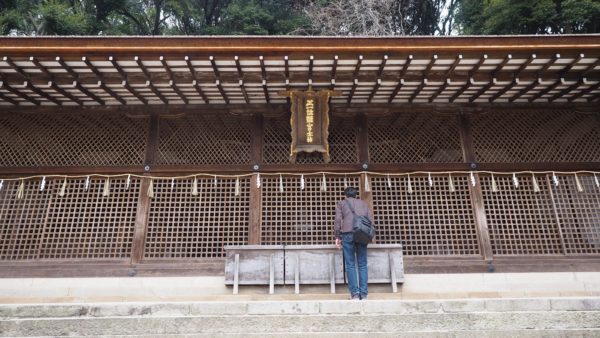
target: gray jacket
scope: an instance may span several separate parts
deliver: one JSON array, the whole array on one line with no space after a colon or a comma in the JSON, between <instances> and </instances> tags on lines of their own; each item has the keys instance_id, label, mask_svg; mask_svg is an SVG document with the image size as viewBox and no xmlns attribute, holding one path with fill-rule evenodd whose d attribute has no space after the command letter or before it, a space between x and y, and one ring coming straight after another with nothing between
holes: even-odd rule
<instances>
[{"instance_id":1,"label":"gray jacket","mask_svg":"<svg viewBox=\"0 0 600 338\"><path fill-rule=\"evenodd\" d=\"M367 203L359 199L353 198L346 198L340 201L336 205L336 209L334 227L335 238L340 238L342 232L353 232L353 214L351 210L348 205L348 203L351 203L353 207L356 214L357 215L367 216L373 222L373 214L369 207Z\"/></svg>"}]
</instances>

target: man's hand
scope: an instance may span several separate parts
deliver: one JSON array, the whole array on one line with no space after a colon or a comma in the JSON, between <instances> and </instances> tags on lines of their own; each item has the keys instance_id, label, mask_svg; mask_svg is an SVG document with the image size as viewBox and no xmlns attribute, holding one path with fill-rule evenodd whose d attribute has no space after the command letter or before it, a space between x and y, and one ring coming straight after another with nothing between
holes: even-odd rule
<instances>
[{"instance_id":1,"label":"man's hand","mask_svg":"<svg viewBox=\"0 0 600 338\"><path fill-rule=\"evenodd\" d=\"M336 238L335 243L337 249L341 249L341 242L339 238Z\"/></svg>"}]
</instances>

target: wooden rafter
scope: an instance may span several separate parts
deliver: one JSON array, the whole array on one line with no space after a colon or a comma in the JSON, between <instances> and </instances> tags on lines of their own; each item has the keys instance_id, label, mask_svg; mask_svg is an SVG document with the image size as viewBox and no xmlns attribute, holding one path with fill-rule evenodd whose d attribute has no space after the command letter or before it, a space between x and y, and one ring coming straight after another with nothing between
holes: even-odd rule
<instances>
[{"instance_id":1,"label":"wooden rafter","mask_svg":"<svg viewBox=\"0 0 600 338\"><path fill-rule=\"evenodd\" d=\"M314 56L310 54L309 61L308 79L312 79L313 77L313 72L314 60Z\"/></svg>"},{"instance_id":2,"label":"wooden rafter","mask_svg":"<svg viewBox=\"0 0 600 338\"><path fill-rule=\"evenodd\" d=\"M596 84L584 89L570 97L568 100L570 102L574 101L576 99L594 91L600 89L600 82L599 80Z\"/></svg>"},{"instance_id":3,"label":"wooden rafter","mask_svg":"<svg viewBox=\"0 0 600 338\"><path fill-rule=\"evenodd\" d=\"M585 78L580 79L580 80L566 88L565 88L549 98L549 101L552 102L557 99L569 93L585 83L587 81L586 78Z\"/></svg>"},{"instance_id":4,"label":"wooden rafter","mask_svg":"<svg viewBox=\"0 0 600 338\"><path fill-rule=\"evenodd\" d=\"M59 86L56 82L52 81L49 81L49 87L62 95L67 98L73 101L79 105L83 105L83 102L76 97L65 90Z\"/></svg>"},{"instance_id":5,"label":"wooden rafter","mask_svg":"<svg viewBox=\"0 0 600 338\"><path fill-rule=\"evenodd\" d=\"M402 80L405 75L413 60L413 55L411 54L412 55L408 55L402 68L399 74L398 73L398 77Z\"/></svg>"},{"instance_id":6,"label":"wooden rafter","mask_svg":"<svg viewBox=\"0 0 600 338\"><path fill-rule=\"evenodd\" d=\"M216 80L215 83L222 97L226 103L227 104L229 104L229 100L227 95L222 85L220 80Z\"/></svg>"},{"instance_id":7,"label":"wooden rafter","mask_svg":"<svg viewBox=\"0 0 600 338\"><path fill-rule=\"evenodd\" d=\"M98 87L105 91L107 93L116 100L120 102L121 104L126 105L127 103L123 98L108 87L104 81L98 81Z\"/></svg>"},{"instance_id":8,"label":"wooden rafter","mask_svg":"<svg viewBox=\"0 0 600 338\"><path fill-rule=\"evenodd\" d=\"M206 104L209 104L209 101L206 95L200 86L196 79L195 78L192 82L192 84L194 88Z\"/></svg>"},{"instance_id":9,"label":"wooden rafter","mask_svg":"<svg viewBox=\"0 0 600 338\"><path fill-rule=\"evenodd\" d=\"M531 83L517 92L517 93L510 98L509 97L509 102L513 102L520 97L526 93L530 92L532 90L539 84L541 84L541 79L537 78L539 79L535 80Z\"/></svg>"},{"instance_id":10,"label":"wooden rafter","mask_svg":"<svg viewBox=\"0 0 600 338\"><path fill-rule=\"evenodd\" d=\"M401 78L396 86L394 90L388 99L388 103L391 103L397 95L401 89L405 82L404 79Z\"/></svg>"},{"instance_id":11,"label":"wooden rafter","mask_svg":"<svg viewBox=\"0 0 600 338\"><path fill-rule=\"evenodd\" d=\"M351 103L352 100L355 92L358 85L358 79L355 78L353 81L352 87L351 88L350 93L347 100L348 103Z\"/></svg>"},{"instance_id":12,"label":"wooden rafter","mask_svg":"<svg viewBox=\"0 0 600 338\"><path fill-rule=\"evenodd\" d=\"M428 81L425 77L422 82L413 93L409 99L409 101L411 104L426 85L427 85Z\"/></svg>"},{"instance_id":13,"label":"wooden rafter","mask_svg":"<svg viewBox=\"0 0 600 338\"><path fill-rule=\"evenodd\" d=\"M493 102L497 99L503 95L508 91L512 89L514 86L518 85L520 81L519 78L514 78L510 83L501 89L496 93L489 99L489 102Z\"/></svg>"},{"instance_id":14,"label":"wooden rafter","mask_svg":"<svg viewBox=\"0 0 600 338\"><path fill-rule=\"evenodd\" d=\"M35 86L29 81L25 81L25 87L40 96L43 97L57 105L61 107L62 103L51 95L43 91Z\"/></svg>"},{"instance_id":15,"label":"wooden rafter","mask_svg":"<svg viewBox=\"0 0 600 338\"><path fill-rule=\"evenodd\" d=\"M459 54L455 59L451 66L450 67L446 72L444 75L445 78L447 78L452 75L452 74L457 66L459 65L461 60L462 60L463 56L462 54Z\"/></svg>"},{"instance_id":16,"label":"wooden rafter","mask_svg":"<svg viewBox=\"0 0 600 338\"><path fill-rule=\"evenodd\" d=\"M261 76L262 80L266 80L267 78L266 65L265 67L264 56L262 55L260 55L259 58L260 67L261 71Z\"/></svg>"},{"instance_id":17,"label":"wooden rafter","mask_svg":"<svg viewBox=\"0 0 600 338\"><path fill-rule=\"evenodd\" d=\"M382 82L380 78L378 78L371 92L367 101L368 102L370 103L378 90L380 87Z\"/></svg>"},{"instance_id":18,"label":"wooden rafter","mask_svg":"<svg viewBox=\"0 0 600 338\"><path fill-rule=\"evenodd\" d=\"M467 90L468 90L470 86L474 83L474 79L471 77L470 77L465 84L461 87L459 89L455 94L450 97L449 102L453 102Z\"/></svg>"},{"instance_id":19,"label":"wooden rafter","mask_svg":"<svg viewBox=\"0 0 600 338\"><path fill-rule=\"evenodd\" d=\"M428 100L430 103L434 101L447 87L447 86L451 84L451 79L447 78L442 84L428 99Z\"/></svg>"},{"instance_id":20,"label":"wooden rafter","mask_svg":"<svg viewBox=\"0 0 600 338\"><path fill-rule=\"evenodd\" d=\"M543 89L539 92L529 99L529 102L532 102L536 100L554 89L559 85L564 82L564 78L562 78L555 81L555 82Z\"/></svg>"},{"instance_id":21,"label":"wooden rafter","mask_svg":"<svg viewBox=\"0 0 600 338\"><path fill-rule=\"evenodd\" d=\"M268 91L267 83L266 79L263 79L262 83L262 87L266 102L269 103L270 103L270 99Z\"/></svg>"},{"instance_id":22,"label":"wooden rafter","mask_svg":"<svg viewBox=\"0 0 600 338\"><path fill-rule=\"evenodd\" d=\"M239 58L240 57L236 55L235 57L234 55L234 60L236 67L238 76L238 80L243 80L243 73L241 65Z\"/></svg>"},{"instance_id":23,"label":"wooden rafter","mask_svg":"<svg viewBox=\"0 0 600 338\"><path fill-rule=\"evenodd\" d=\"M243 96L246 103L250 103L250 101L246 90L244 84L243 80L240 79L238 82L240 90L241 91Z\"/></svg>"},{"instance_id":24,"label":"wooden rafter","mask_svg":"<svg viewBox=\"0 0 600 338\"><path fill-rule=\"evenodd\" d=\"M5 101L10 103L16 106L17 104L18 106L18 101L15 100L5 95L4 93L0 92L0 98ZM4 82L2 81L0 81L0 89L4 87Z\"/></svg>"},{"instance_id":25,"label":"wooden rafter","mask_svg":"<svg viewBox=\"0 0 600 338\"><path fill-rule=\"evenodd\" d=\"M377 72L377 78L379 79L382 77L384 69L387 63L388 59L388 55L384 55L382 58L380 65Z\"/></svg>"},{"instance_id":26,"label":"wooden rafter","mask_svg":"<svg viewBox=\"0 0 600 338\"><path fill-rule=\"evenodd\" d=\"M73 87L77 88L78 90L101 105L105 105L105 101L90 91L86 88L78 81L73 81Z\"/></svg>"},{"instance_id":27,"label":"wooden rafter","mask_svg":"<svg viewBox=\"0 0 600 338\"><path fill-rule=\"evenodd\" d=\"M493 86L497 84L497 80L496 78L492 78L492 80L488 82L485 86L478 90L473 96L469 98L469 102L473 102L482 95L486 92Z\"/></svg>"},{"instance_id":28,"label":"wooden rafter","mask_svg":"<svg viewBox=\"0 0 600 338\"><path fill-rule=\"evenodd\" d=\"M40 102L37 100L22 92L21 91L14 88L12 86L1 80L0 81L1 85L2 83L2 88L3 88L15 95L20 97L27 101L36 105L40 105ZM26 84L23 86L26 87Z\"/></svg>"},{"instance_id":29,"label":"wooden rafter","mask_svg":"<svg viewBox=\"0 0 600 338\"><path fill-rule=\"evenodd\" d=\"M356 64L355 68L353 72L353 79L357 79L363 60L363 55L358 55L357 63Z\"/></svg>"},{"instance_id":30,"label":"wooden rafter","mask_svg":"<svg viewBox=\"0 0 600 338\"><path fill-rule=\"evenodd\" d=\"M335 55L334 58L332 68L331 75L331 79L335 80L336 76L338 60L338 55Z\"/></svg>"},{"instance_id":31,"label":"wooden rafter","mask_svg":"<svg viewBox=\"0 0 600 338\"><path fill-rule=\"evenodd\" d=\"M428 64L424 70L423 73L423 77L426 79L428 76L432 68L435 64L436 60L438 59L438 55L436 54L434 54L431 58Z\"/></svg>"}]
</instances>

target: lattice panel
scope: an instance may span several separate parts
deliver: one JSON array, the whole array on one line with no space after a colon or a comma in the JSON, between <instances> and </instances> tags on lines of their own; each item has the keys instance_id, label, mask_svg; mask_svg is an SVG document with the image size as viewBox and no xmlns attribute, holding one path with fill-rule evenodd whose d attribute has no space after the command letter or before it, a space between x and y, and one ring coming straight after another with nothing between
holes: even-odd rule
<instances>
[{"instance_id":1,"label":"lattice panel","mask_svg":"<svg viewBox=\"0 0 600 338\"><path fill-rule=\"evenodd\" d=\"M494 175L498 192L492 192L492 180L490 175L480 175L485 209L493 253L499 255L526 255L561 254L562 250L559 230L556 220L548 186L544 175L535 175L541 192L534 192L534 186L532 175L517 175L519 186L515 188L512 176L502 175Z\"/></svg>"},{"instance_id":2,"label":"lattice panel","mask_svg":"<svg viewBox=\"0 0 600 338\"><path fill-rule=\"evenodd\" d=\"M578 175L579 180L583 191L578 191L575 177L572 175L565 176L557 175L559 182L558 186L552 185L557 212L567 254L600 254L600 189L596 185L595 177L591 175ZM600 181L600 176L596 178Z\"/></svg>"},{"instance_id":3,"label":"lattice panel","mask_svg":"<svg viewBox=\"0 0 600 338\"><path fill-rule=\"evenodd\" d=\"M536 113L523 112L505 113L492 113L473 116L471 120L476 157L478 162L503 163L530 162L600 162L600 119L597 115L585 114L580 114L568 111L558 112L542 112Z\"/></svg>"},{"instance_id":4,"label":"lattice panel","mask_svg":"<svg viewBox=\"0 0 600 338\"><path fill-rule=\"evenodd\" d=\"M264 118L263 162L267 164L288 164L289 160L291 140L291 129L289 117L284 118ZM331 163L342 164L358 163L358 157L356 139L356 134L353 118L348 118L330 117L329 140ZM295 163L302 164L319 164L324 163L322 153L299 153Z\"/></svg>"},{"instance_id":5,"label":"lattice panel","mask_svg":"<svg viewBox=\"0 0 600 338\"><path fill-rule=\"evenodd\" d=\"M454 163L463 161L459 132L456 117L431 113L400 113L389 117L375 118L369 118L369 146L370 162L375 163Z\"/></svg>"},{"instance_id":6,"label":"lattice panel","mask_svg":"<svg viewBox=\"0 0 600 338\"><path fill-rule=\"evenodd\" d=\"M335 217L335 207L337 202L342 199L343 191L346 186L359 186L359 176L336 176L326 177L326 191L321 191L322 176L305 176L305 188L301 191L300 184L300 177L283 177L284 192L280 192L280 184L279 177L264 177L262 183L262 208L261 243L283 245L293 244L302 245L332 244L334 240L334 234L333 229Z\"/></svg>"},{"instance_id":7,"label":"lattice panel","mask_svg":"<svg viewBox=\"0 0 600 338\"><path fill-rule=\"evenodd\" d=\"M94 113L66 114L49 113L45 114L3 113L0 117L0 166L10 167L61 166L116 166L139 165L143 164L148 130L148 119L133 119L117 114L98 114Z\"/></svg>"},{"instance_id":8,"label":"lattice panel","mask_svg":"<svg viewBox=\"0 0 600 338\"><path fill-rule=\"evenodd\" d=\"M162 119L160 125L160 138L157 163L165 165L226 164L250 164L251 144L251 125L249 117L240 117L224 114L188 114L183 117L175 119Z\"/></svg>"},{"instance_id":9,"label":"lattice panel","mask_svg":"<svg viewBox=\"0 0 600 338\"><path fill-rule=\"evenodd\" d=\"M235 179L217 179L216 185L212 178L198 178L197 187L198 196L192 196L193 186L193 179L177 181L173 187L171 180L158 180L154 182L154 190L155 196L151 201L147 234L144 256L147 259L181 259L219 257L224 257L224 245L242 245L248 243L250 179L240 179L240 195L235 197Z\"/></svg>"},{"instance_id":10,"label":"lattice panel","mask_svg":"<svg viewBox=\"0 0 600 338\"><path fill-rule=\"evenodd\" d=\"M125 179L110 179L110 195L106 197L102 196L105 179L90 179L89 190L85 191L85 179L69 179L63 197L57 196L64 180L48 180L45 190L40 191L40 181L25 181L24 197L20 200L16 199L19 182L5 182L5 187L0 193L0 260L64 259L115 259L130 258L139 189L139 180L133 179L127 190Z\"/></svg>"},{"instance_id":11,"label":"lattice panel","mask_svg":"<svg viewBox=\"0 0 600 338\"><path fill-rule=\"evenodd\" d=\"M431 187L427 176L418 176L410 175L410 188L408 176L396 177L373 177L371 179L375 223L377 227L377 243L384 244L403 244L403 254L413 256L448 255L479 255L480 251L469 191L468 184L468 178L464 176L453 175L452 180L455 190L451 192L448 176L431 176L432 183Z\"/></svg>"}]
</instances>

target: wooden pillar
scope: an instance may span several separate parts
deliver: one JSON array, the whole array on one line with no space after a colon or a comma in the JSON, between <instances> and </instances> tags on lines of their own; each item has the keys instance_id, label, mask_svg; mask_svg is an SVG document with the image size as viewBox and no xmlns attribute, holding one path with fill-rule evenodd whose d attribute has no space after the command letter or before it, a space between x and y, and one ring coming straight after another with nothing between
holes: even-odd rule
<instances>
[{"instance_id":1,"label":"wooden pillar","mask_svg":"<svg viewBox=\"0 0 600 338\"><path fill-rule=\"evenodd\" d=\"M149 211L151 199L147 195L147 193L150 182L150 178L143 178L141 182L136 213L136 216L131 255L131 264L140 263L143 259L145 242L147 231ZM153 112L150 118L149 127L144 164L144 171L150 171L155 162L155 156L158 148L159 136L159 116L158 112Z\"/></svg>"},{"instance_id":2,"label":"wooden pillar","mask_svg":"<svg viewBox=\"0 0 600 338\"><path fill-rule=\"evenodd\" d=\"M261 227L262 205L262 189L256 187L256 181L259 174L253 174L251 178L250 187L250 198L249 221L249 233L248 244L261 244Z\"/></svg>"},{"instance_id":3,"label":"wooden pillar","mask_svg":"<svg viewBox=\"0 0 600 338\"><path fill-rule=\"evenodd\" d=\"M469 188L477 233L479 239L480 249L485 260L490 263L493 259L493 255L487 220L484 205L480 178L478 174L474 174L476 183L474 187L469 181ZM474 146L470 122L467 116L461 114L457 118L457 122L459 127L463 156L463 160L467 163L472 170L477 168Z\"/></svg>"},{"instance_id":4,"label":"wooden pillar","mask_svg":"<svg viewBox=\"0 0 600 338\"><path fill-rule=\"evenodd\" d=\"M149 211L151 199L148 197L147 193L150 182L150 178L143 178L142 180L138 197L138 204L136 214L131 257L131 264L140 263L143 259L145 242L147 230Z\"/></svg>"},{"instance_id":5,"label":"wooden pillar","mask_svg":"<svg viewBox=\"0 0 600 338\"><path fill-rule=\"evenodd\" d=\"M263 131L263 118L262 114L258 113L253 116L252 121L251 151L251 162L256 165L260 165L262 162Z\"/></svg>"},{"instance_id":6,"label":"wooden pillar","mask_svg":"<svg viewBox=\"0 0 600 338\"><path fill-rule=\"evenodd\" d=\"M361 165L369 163L368 138L368 122L367 118L364 114L360 114L355 117L355 122L357 147L359 162Z\"/></svg>"}]
</instances>

